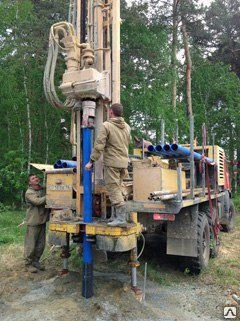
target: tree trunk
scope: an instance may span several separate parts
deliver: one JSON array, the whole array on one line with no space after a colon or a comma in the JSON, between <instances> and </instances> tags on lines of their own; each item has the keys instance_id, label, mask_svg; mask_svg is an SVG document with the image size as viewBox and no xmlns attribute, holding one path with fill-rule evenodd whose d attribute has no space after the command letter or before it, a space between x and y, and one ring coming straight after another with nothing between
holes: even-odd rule
<instances>
[{"instance_id":1,"label":"tree trunk","mask_svg":"<svg viewBox=\"0 0 240 321\"><path fill-rule=\"evenodd\" d=\"M191 86L191 78L192 62L189 47L189 41L185 23L184 19L182 19L182 26L181 28L183 37L185 54L186 66L186 91L187 105L187 109L188 115L190 118L193 114L192 107Z\"/></svg>"},{"instance_id":2,"label":"tree trunk","mask_svg":"<svg viewBox=\"0 0 240 321\"><path fill-rule=\"evenodd\" d=\"M25 69L23 69L24 72L23 81L25 93L26 106L27 114L28 132L28 140L29 138L28 147L28 174L30 171L30 165L32 153L32 128L30 110L30 106L28 93L27 86L27 77L25 71Z\"/></svg>"},{"instance_id":3,"label":"tree trunk","mask_svg":"<svg viewBox=\"0 0 240 321\"><path fill-rule=\"evenodd\" d=\"M13 104L13 108L16 114L17 120L18 122L19 132L21 144L22 157L24 157L24 137L22 128L20 120L18 116L18 110L15 104ZM21 201L21 208L23 208L24 202L23 191L22 189L20 193ZM21 170L23 173L23 162L21 166Z\"/></svg>"},{"instance_id":4,"label":"tree trunk","mask_svg":"<svg viewBox=\"0 0 240 321\"><path fill-rule=\"evenodd\" d=\"M23 132L20 120L18 116L18 111L16 106L14 103L13 107L15 111L18 123L19 129L20 139L21 143L21 147L22 155L24 155L24 143Z\"/></svg>"},{"instance_id":5,"label":"tree trunk","mask_svg":"<svg viewBox=\"0 0 240 321\"><path fill-rule=\"evenodd\" d=\"M173 0L172 11L173 23L172 24L172 49L171 56L172 76L172 106L174 112L176 110L176 106L177 86L177 43L178 15L178 0Z\"/></svg>"}]
</instances>

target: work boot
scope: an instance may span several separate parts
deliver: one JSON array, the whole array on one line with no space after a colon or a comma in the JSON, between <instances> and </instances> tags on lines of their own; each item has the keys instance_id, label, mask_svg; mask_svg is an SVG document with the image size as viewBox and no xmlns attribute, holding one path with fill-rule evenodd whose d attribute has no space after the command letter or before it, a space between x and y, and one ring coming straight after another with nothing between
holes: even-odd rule
<instances>
[{"instance_id":1,"label":"work boot","mask_svg":"<svg viewBox=\"0 0 240 321\"><path fill-rule=\"evenodd\" d=\"M34 267L39 270L44 271L45 269L45 268L40 262L36 261L37 262L33 262L32 265Z\"/></svg>"},{"instance_id":2,"label":"work boot","mask_svg":"<svg viewBox=\"0 0 240 321\"><path fill-rule=\"evenodd\" d=\"M38 269L32 265L26 265L25 268L26 266L26 271L32 273L37 273L38 271Z\"/></svg>"},{"instance_id":3,"label":"work boot","mask_svg":"<svg viewBox=\"0 0 240 321\"><path fill-rule=\"evenodd\" d=\"M111 222L106 225L114 227L116 227L114 226L125 227L127 226L126 215L126 205L122 205L122 206L115 207L116 214L116 218Z\"/></svg>"}]
</instances>

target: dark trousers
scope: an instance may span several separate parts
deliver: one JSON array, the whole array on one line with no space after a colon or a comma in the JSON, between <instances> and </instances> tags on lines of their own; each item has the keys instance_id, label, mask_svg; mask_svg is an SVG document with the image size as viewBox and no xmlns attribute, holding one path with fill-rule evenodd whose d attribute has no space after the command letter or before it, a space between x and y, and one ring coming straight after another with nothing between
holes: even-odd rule
<instances>
[{"instance_id":1,"label":"dark trousers","mask_svg":"<svg viewBox=\"0 0 240 321\"><path fill-rule=\"evenodd\" d=\"M45 247L46 233L46 224L41 224L43 225L31 226L27 226L27 229L25 237L24 248L24 254L25 264L28 265L32 263L33 262L38 262L40 258L43 253Z\"/></svg>"}]
</instances>

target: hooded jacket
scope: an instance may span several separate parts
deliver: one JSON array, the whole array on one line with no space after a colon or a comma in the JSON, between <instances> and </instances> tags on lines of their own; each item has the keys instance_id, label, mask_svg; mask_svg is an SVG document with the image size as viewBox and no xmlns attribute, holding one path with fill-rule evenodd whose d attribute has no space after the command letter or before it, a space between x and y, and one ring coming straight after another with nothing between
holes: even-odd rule
<instances>
[{"instance_id":1,"label":"hooded jacket","mask_svg":"<svg viewBox=\"0 0 240 321\"><path fill-rule=\"evenodd\" d=\"M92 161L97 161L103 152L103 161L105 166L120 168L127 168L129 159L128 156L128 151L130 140L130 134L131 130L129 125L126 123L122 117L114 117L116 118L111 118L107 121L104 122L94 145L94 147L90 157Z\"/></svg>"},{"instance_id":2,"label":"hooded jacket","mask_svg":"<svg viewBox=\"0 0 240 321\"><path fill-rule=\"evenodd\" d=\"M43 189L37 190L36 190L30 186L29 187L26 192L25 197L26 202L28 207L27 209L26 218L26 225L33 226L35 226L40 225L46 223L49 219L48 209L45 208L46 201L46 197Z\"/></svg>"}]
</instances>

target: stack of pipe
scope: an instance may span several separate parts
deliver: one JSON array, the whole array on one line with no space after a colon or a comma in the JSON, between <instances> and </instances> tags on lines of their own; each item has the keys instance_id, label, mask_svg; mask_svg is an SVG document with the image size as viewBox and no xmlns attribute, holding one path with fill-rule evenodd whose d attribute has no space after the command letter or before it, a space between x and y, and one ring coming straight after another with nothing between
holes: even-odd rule
<instances>
[{"instance_id":1,"label":"stack of pipe","mask_svg":"<svg viewBox=\"0 0 240 321\"><path fill-rule=\"evenodd\" d=\"M160 201L168 200L172 199L177 198L178 194L178 191L176 190L168 190L170 191L164 190L166 191L155 191L151 192L148 198L149 200ZM181 196L184 197L188 196L190 194L190 190L188 189L184 190L183 189ZM197 195L201 194L202 190L202 188L195 188L194 193L194 195Z\"/></svg>"},{"instance_id":2,"label":"stack of pipe","mask_svg":"<svg viewBox=\"0 0 240 321\"><path fill-rule=\"evenodd\" d=\"M76 161L68 160L57 160L54 165L55 170L56 169L63 168L75 168L77 167L77 163Z\"/></svg>"},{"instance_id":3,"label":"stack of pipe","mask_svg":"<svg viewBox=\"0 0 240 321\"><path fill-rule=\"evenodd\" d=\"M152 145L148 146L148 152L153 153L151 154L159 155L163 156L167 158L183 158L190 157L190 153L191 155L190 149L187 148L177 144L168 145L170 144L165 144L164 146L160 145L155 145L157 146ZM202 160L202 155L196 152L194 152L194 160ZM208 163L212 165L214 165L214 160L207 157L204 157L204 160Z\"/></svg>"}]
</instances>

